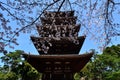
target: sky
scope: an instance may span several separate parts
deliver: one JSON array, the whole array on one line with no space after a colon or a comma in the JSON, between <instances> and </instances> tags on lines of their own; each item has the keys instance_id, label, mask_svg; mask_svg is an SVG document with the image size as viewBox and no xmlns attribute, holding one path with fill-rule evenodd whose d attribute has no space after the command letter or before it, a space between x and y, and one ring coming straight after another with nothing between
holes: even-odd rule
<instances>
[{"instance_id":1,"label":"sky","mask_svg":"<svg viewBox=\"0 0 120 80\"><path fill-rule=\"evenodd\" d=\"M16 48L12 49L8 47L6 48L7 50L12 52L13 51L17 50L21 50L25 51L25 53L35 54L38 55L38 53L35 47L30 39L31 34L24 34L22 32L18 38L18 41L19 45L17 46L13 46ZM94 42L96 41L89 39L91 38L87 37L86 38L81 49L79 54L83 54L84 53L89 52L90 49L94 49L99 52L102 53L102 51L98 48L99 46L100 45ZM120 37L116 37L118 38L113 38L112 43L109 45L107 46L110 46L114 44L117 45L115 44L120 44L119 39L120 41ZM14 26L17 24L12 24ZM118 20L117 20L118 22L120 21ZM1 57L2 55L3 54L0 55Z\"/></svg>"}]
</instances>

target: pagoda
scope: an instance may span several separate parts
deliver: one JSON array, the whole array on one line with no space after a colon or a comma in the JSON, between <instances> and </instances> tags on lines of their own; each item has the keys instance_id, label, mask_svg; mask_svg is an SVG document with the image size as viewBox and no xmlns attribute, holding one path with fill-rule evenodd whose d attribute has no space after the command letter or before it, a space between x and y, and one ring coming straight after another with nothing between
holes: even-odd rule
<instances>
[{"instance_id":1,"label":"pagoda","mask_svg":"<svg viewBox=\"0 0 120 80\"><path fill-rule=\"evenodd\" d=\"M87 36L78 36L78 33L80 29L81 25L76 23L77 18L78 17L74 16L74 11L45 11L40 19L41 20L41 24L37 24L36 27L36 28L39 34L39 36L31 36L31 39L33 43L38 51L40 55L23 54L26 60L36 69L41 73L42 73L42 80L74 80L74 75L76 72L80 72L80 71L87 63L90 59L92 57L93 53L81 54L79 54L79 52L81 48L86 37Z\"/></svg>"}]
</instances>

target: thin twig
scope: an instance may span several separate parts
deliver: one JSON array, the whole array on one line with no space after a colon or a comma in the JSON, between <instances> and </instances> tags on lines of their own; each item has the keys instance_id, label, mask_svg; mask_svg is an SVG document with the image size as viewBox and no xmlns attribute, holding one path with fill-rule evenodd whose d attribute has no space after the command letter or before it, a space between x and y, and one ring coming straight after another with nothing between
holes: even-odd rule
<instances>
[{"instance_id":1,"label":"thin twig","mask_svg":"<svg viewBox=\"0 0 120 80\"><path fill-rule=\"evenodd\" d=\"M63 0L60 6L59 7L57 12L59 12L62 6L65 1L66 0Z\"/></svg>"},{"instance_id":2,"label":"thin twig","mask_svg":"<svg viewBox=\"0 0 120 80\"><path fill-rule=\"evenodd\" d=\"M70 1L68 0L68 2L70 6L71 11L72 11L72 7Z\"/></svg>"},{"instance_id":3,"label":"thin twig","mask_svg":"<svg viewBox=\"0 0 120 80\"><path fill-rule=\"evenodd\" d=\"M8 14L9 14L17 20L23 21L21 20L23 20L28 23L30 22L28 21L27 21L24 19L19 18L17 17L13 14L6 8L2 5L1 6L2 8L8 12Z\"/></svg>"},{"instance_id":4,"label":"thin twig","mask_svg":"<svg viewBox=\"0 0 120 80\"><path fill-rule=\"evenodd\" d=\"M23 27L18 31L11 37L10 41L12 41L13 38L20 32L26 28L29 27L35 23L41 16L51 5L53 5L59 1L61 0L58 0L48 5L41 13L34 21L27 25Z\"/></svg>"}]
</instances>

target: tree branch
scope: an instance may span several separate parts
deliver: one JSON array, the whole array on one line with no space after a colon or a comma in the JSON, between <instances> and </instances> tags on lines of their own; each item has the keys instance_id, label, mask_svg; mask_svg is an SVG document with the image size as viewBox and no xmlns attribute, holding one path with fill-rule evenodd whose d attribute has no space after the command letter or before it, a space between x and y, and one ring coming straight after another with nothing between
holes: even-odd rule
<instances>
[{"instance_id":1,"label":"tree branch","mask_svg":"<svg viewBox=\"0 0 120 80\"><path fill-rule=\"evenodd\" d=\"M58 0L48 5L41 13L34 21L27 25L23 27L18 31L11 37L10 42L11 42L14 37L20 32L26 28L29 27L35 23L41 16L49 7L60 1L61 0Z\"/></svg>"},{"instance_id":2,"label":"tree branch","mask_svg":"<svg viewBox=\"0 0 120 80\"><path fill-rule=\"evenodd\" d=\"M108 0L112 3L114 4L112 5L120 5L120 3L116 3L112 0Z\"/></svg>"},{"instance_id":3,"label":"tree branch","mask_svg":"<svg viewBox=\"0 0 120 80\"><path fill-rule=\"evenodd\" d=\"M60 6L59 7L57 12L59 12L62 6L65 1L66 0L63 0Z\"/></svg>"},{"instance_id":4,"label":"tree branch","mask_svg":"<svg viewBox=\"0 0 120 80\"><path fill-rule=\"evenodd\" d=\"M19 9L20 8L15 8L5 3L0 1L0 4L3 4L11 8L17 10L15 9Z\"/></svg>"},{"instance_id":5,"label":"tree branch","mask_svg":"<svg viewBox=\"0 0 120 80\"><path fill-rule=\"evenodd\" d=\"M70 8L72 11L72 7L70 1L68 0L69 6L70 4Z\"/></svg>"},{"instance_id":6,"label":"tree branch","mask_svg":"<svg viewBox=\"0 0 120 80\"><path fill-rule=\"evenodd\" d=\"M9 14L17 20L21 21L25 21L25 22L29 23L31 22L24 20L26 19L22 19L17 17L8 10L8 9L1 5L0 7L6 11L9 13L7 14Z\"/></svg>"}]
</instances>

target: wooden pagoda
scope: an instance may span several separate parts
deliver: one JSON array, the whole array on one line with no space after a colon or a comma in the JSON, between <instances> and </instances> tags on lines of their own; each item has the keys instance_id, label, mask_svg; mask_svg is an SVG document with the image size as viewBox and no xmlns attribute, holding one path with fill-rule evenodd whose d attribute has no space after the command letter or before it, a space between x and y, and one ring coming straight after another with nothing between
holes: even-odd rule
<instances>
[{"instance_id":1,"label":"wooden pagoda","mask_svg":"<svg viewBox=\"0 0 120 80\"><path fill-rule=\"evenodd\" d=\"M39 19L41 19L41 25L36 25L39 35L38 37L32 36L31 37L31 41L32 39L33 43L38 51L40 55L37 55L23 54L26 60L35 68L41 73L43 74L42 76L42 80L74 80L74 76L73 78L74 73L79 72L85 65L90 59L92 57L93 53L83 54L79 55L79 52L82 46L85 39L85 36L82 36L78 37L78 33L80 29L80 24L76 24L76 20L77 18L78 17L74 16L74 11L66 11L55 12L45 11L43 16Z\"/></svg>"}]
</instances>

